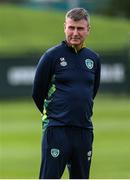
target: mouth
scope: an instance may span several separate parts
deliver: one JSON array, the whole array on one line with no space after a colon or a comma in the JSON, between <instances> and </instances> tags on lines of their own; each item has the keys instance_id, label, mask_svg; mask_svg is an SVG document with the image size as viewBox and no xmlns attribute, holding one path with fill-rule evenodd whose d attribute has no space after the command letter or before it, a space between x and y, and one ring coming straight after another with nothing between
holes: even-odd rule
<instances>
[{"instance_id":1,"label":"mouth","mask_svg":"<svg viewBox=\"0 0 130 180\"><path fill-rule=\"evenodd\" d=\"M71 38L71 40L77 41L81 39L79 38Z\"/></svg>"}]
</instances>

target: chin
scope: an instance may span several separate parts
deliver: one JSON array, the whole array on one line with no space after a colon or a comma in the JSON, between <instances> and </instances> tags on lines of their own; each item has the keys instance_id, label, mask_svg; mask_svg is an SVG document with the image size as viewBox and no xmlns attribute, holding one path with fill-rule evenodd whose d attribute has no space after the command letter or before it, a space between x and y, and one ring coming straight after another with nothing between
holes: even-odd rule
<instances>
[{"instance_id":1,"label":"chin","mask_svg":"<svg viewBox=\"0 0 130 180\"><path fill-rule=\"evenodd\" d=\"M81 42L72 42L74 41L70 42L72 45L76 46L81 44Z\"/></svg>"}]
</instances>

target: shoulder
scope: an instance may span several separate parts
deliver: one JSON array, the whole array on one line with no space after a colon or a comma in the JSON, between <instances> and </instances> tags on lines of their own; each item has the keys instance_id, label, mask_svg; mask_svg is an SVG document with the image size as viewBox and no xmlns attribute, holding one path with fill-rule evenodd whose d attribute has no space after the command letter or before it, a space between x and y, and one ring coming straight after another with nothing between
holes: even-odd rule
<instances>
[{"instance_id":1,"label":"shoulder","mask_svg":"<svg viewBox=\"0 0 130 180\"><path fill-rule=\"evenodd\" d=\"M60 54L58 53L64 50L64 47L62 43L58 44L57 45L50 48L45 52L48 56L53 56L53 57L57 55L58 54Z\"/></svg>"},{"instance_id":2,"label":"shoulder","mask_svg":"<svg viewBox=\"0 0 130 180\"><path fill-rule=\"evenodd\" d=\"M59 50L60 50L62 45L60 44L57 45L52 47L46 50L42 55L40 59L40 61L46 59L50 59L51 57L51 60L53 56L54 58L54 55L58 54Z\"/></svg>"},{"instance_id":3,"label":"shoulder","mask_svg":"<svg viewBox=\"0 0 130 180\"><path fill-rule=\"evenodd\" d=\"M96 59L100 59L100 57L98 53L89 48L85 48L85 53L92 58Z\"/></svg>"},{"instance_id":4,"label":"shoulder","mask_svg":"<svg viewBox=\"0 0 130 180\"><path fill-rule=\"evenodd\" d=\"M101 62L100 55L96 52L89 48L85 48L85 52L87 57L90 59L92 59L95 63L96 67L97 65L100 66L101 66Z\"/></svg>"},{"instance_id":5,"label":"shoulder","mask_svg":"<svg viewBox=\"0 0 130 180\"><path fill-rule=\"evenodd\" d=\"M64 50L64 48L62 44L58 44L58 45L52 47L45 51L42 55L39 61L39 64L55 64L57 57L59 56L59 52L63 52Z\"/></svg>"}]
</instances>

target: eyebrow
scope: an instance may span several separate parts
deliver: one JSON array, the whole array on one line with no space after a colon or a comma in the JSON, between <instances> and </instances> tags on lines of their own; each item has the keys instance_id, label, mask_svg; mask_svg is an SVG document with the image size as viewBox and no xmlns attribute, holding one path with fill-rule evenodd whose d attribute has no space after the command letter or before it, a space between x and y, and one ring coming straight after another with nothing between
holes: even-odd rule
<instances>
[{"instance_id":1,"label":"eyebrow","mask_svg":"<svg viewBox=\"0 0 130 180\"><path fill-rule=\"evenodd\" d=\"M71 28L84 29L84 27L82 26L78 26L76 27L72 25L67 26L70 28Z\"/></svg>"}]
</instances>

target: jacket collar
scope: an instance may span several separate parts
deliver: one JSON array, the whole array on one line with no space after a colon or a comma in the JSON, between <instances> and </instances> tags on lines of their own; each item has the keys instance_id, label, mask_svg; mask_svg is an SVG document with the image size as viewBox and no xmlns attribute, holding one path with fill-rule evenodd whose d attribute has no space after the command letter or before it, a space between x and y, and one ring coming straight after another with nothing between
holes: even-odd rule
<instances>
[{"instance_id":1,"label":"jacket collar","mask_svg":"<svg viewBox=\"0 0 130 180\"><path fill-rule=\"evenodd\" d=\"M82 44L84 45L80 48L82 49L77 50L74 46L70 46L67 42L66 40L62 41L63 45L64 44L69 48L71 48L69 49L77 54L83 49L86 48L85 44Z\"/></svg>"}]
</instances>

